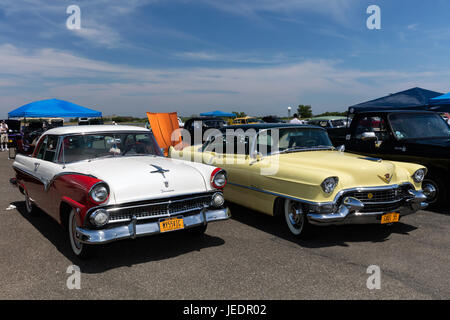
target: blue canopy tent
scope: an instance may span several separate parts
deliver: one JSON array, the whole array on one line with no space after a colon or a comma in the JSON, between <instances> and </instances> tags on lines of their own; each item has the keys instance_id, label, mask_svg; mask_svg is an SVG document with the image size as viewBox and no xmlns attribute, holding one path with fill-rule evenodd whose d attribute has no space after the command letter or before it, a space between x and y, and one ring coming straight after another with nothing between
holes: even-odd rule
<instances>
[{"instance_id":1,"label":"blue canopy tent","mask_svg":"<svg viewBox=\"0 0 450 320\"><path fill-rule=\"evenodd\" d=\"M200 116L204 116L219 117L233 117L237 116L233 113L222 112L222 111L217 110L215 111L208 112L202 113L200 113Z\"/></svg>"},{"instance_id":2,"label":"blue canopy tent","mask_svg":"<svg viewBox=\"0 0 450 320\"><path fill-rule=\"evenodd\" d=\"M430 99L443 95L441 93L416 87L411 89L392 94L384 97L362 103L349 107L350 113L355 113L368 111L404 109L413 110L430 110L429 105Z\"/></svg>"},{"instance_id":3,"label":"blue canopy tent","mask_svg":"<svg viewBox=\"0 0 450 320\"><path fill-rule=\"evenodd\" d=\"M434 111L441 112L450 112L450 93L448 93L443 95L430 99L430 109Z\"/></svg>"},{"instance_id":4,"label":"blue canopy tent","mask_svg":"<svg viewBox=\"0 0 450 320\"><path fill-rule=\"evenodd\" d=\"M21 117L26 118L34 118L57 117L65 118L74 117L102 117L102 113L98 111L92 110L67 101L55 99L50 99L46 100L37 101L33 102L20 107L8 113L8 118L17 118Z\"/></svg>"}]
</instances>

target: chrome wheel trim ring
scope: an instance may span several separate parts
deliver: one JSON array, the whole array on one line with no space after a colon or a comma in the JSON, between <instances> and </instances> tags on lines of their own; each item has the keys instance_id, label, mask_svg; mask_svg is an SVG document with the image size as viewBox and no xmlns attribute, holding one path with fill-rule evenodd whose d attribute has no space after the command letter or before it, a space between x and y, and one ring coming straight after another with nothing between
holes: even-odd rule
<instances>
[{"instance_id":1,"label":"chrome wheel trim ring","mask_svg":"<svg viewBox=\"0 0 450 320\"><path fill-rule=\"evenodd\" d=\"M76 226L75 213L73 209L72 211L69 218L69 227L68 225L71 246L73 251L76 255L80 255L83 249L83 245L77 238Z\"/></svg>"},{"instance_id":2,"label":"chrome wheel trim ring","mask_svg":"<svg viewBox=\"0 0 450 320\"><path fill-rule=\"evenodd\" d=\"M28 213L30 214L33 210L33 205L28 195L25 192L25 202L27 214Z\"/></svg>"},{"instance_id":3,"label":"chrome wheel trim ring","mask_svg":"<svg viewBox=\"0 0 450 320\"><path fill-rule=\"evenodd\" d=\"M422 184L422 190L426 190L425 189L428 185L432 188L434 189L434 196L431 197L431 198L427 196L427 202L430 204L434 203L437 201L439 194L439 188L436 182L432 180L425 179L423 183Z\"/></svg>"},{"instance_id":4,"label":"chrome wheel trim ring","mask_svg":"<svg viewBox=\"0 0 450 320\"><path fill-rule=\"evenodd\" d=\"M304 216L301 207L296 207L296 202L295 202L291 200L286 200L285 203L285 209L284 207L285 215L285 219L289 229L295 235L300 235L303 230L304 224Z\"/></svg>"}]
</instances>

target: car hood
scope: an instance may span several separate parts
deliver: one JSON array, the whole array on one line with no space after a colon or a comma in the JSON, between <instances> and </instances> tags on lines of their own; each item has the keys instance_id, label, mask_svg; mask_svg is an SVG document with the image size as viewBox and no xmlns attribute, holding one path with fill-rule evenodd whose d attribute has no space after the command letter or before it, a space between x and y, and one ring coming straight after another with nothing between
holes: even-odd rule
<instances>
[{"instance_id":1,"label":"car hood","mask_svg":"<svg viewBox=\"0 0 450 320\"><path fill-rule=\"evenodd\" d=\"M199 193L208 191L207 184L201 169L197 168L196 164L179 160L153 156L139 156L135 157L119 157L103 159L95 159L91 161L84 161L67 165L65 170L91 175L106 182L110 186L111 194L109 204L129 202L162 198L194 193ZM159 167L166 172L158 172Z\"/></svg>"},{"instance_id":2,"label":"car hood","mask_svg":"<svg viewBox=\"0 0 450 320\"><path fill-rule=\"evenodd\" d=\"M410 177L411 173L404 167L399 167L398 163L343 152L333 151L317 151L311 152L307 151L305 152L297 152L280 155L280 172L275 176L290 180L295 179L309 184L312 183L319 185L325 178L335 176L339 178L339 185L346 188L367 186L365 187L382 186L404 183L411 180ZM420 167L414 165L413 170ZM383 180L389 175L388 181ZM294 178L291 172L296 172Z\"/></svg>"}]
</instances>

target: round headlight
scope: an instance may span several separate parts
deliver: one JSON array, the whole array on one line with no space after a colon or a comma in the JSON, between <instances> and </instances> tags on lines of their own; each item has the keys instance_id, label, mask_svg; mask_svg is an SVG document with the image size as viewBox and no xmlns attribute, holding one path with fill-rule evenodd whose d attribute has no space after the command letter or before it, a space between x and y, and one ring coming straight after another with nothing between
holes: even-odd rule
<instances>
[{"instance_id":1,"label":"round headlight","mask_svg":"<svg viewBox=\"0 0 450 320\"><path fill-rule=\"evenodd\" d=\"M223 206L224 202L225 201L222 193L218 192L212 196L212 206L216 207L220 207Z\"/></svg>"},{"instance_id":2,"label":"round headlight","mask_svg":"<svg viewBox=\"0 0 450 320\"><path fill-rule=\"evenodd\" d=\"M423 181L426 174L426 170L424 169L418 169L413 175L413 180L417 183L419 183Z\"/></svg>"},{"instance_id":3,"label":"round headlight","mask_svg":"<svg viewBox=\"0 0 450 320\"><path fill-rule=\"evenodd\" d=\"M322 183L321 186L324 192L328 194L332 193L337 185L339 180L337 177L328 177L330 178L326 178Z\"/></svg>"},{"instance_id":4,"label":"round headlight","mask_svg":"<svg viewBox=\"0 0 450 320\"><path fill-rule=\"evenodd\" d=\"M98 209L100 210L96 210L90 217L90 221L93 225L98 226L103 226L108 223L109 219L109 213L104 209Z\"/></svg>"},{"instance_id":5,"label":"round headlight","mask_svg":"<svg viewBox=\"0 0 450 320\"><path fill-rule=\"evenodd\" d=\"M219 168L217 168L217 169L213 171L211 178L211 183L214 188L223 189L227 182L226 172L223 170Z\"/></svg>"},{"instance_id":6,"label":"round headlight","mask_svg":"<svg viewBox=\"0 0 450 320\"><path fill-rule=\"evenodd\" d=\"M109 195L109 189L107 185L103 183L101 183L96 185L89 191L90 196L94 202L99 203L106 201Z\"/></svg>"}]
</instances>

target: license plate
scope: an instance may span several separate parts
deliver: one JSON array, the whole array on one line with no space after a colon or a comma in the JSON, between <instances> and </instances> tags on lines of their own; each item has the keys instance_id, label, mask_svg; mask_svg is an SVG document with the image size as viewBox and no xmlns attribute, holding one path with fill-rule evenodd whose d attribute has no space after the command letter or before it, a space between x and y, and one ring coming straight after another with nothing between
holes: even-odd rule
<instances>
[{"instance_id":1,"label":"license plate","mask_svg":"<svg viewBox=\"0 0 450 320\"><path fill-rule=\"evenodd\" d=\"M391 212L393 213L389 213L382 215L381 220L381 224L385 224L397 222L399 221L400 214L395 212Z\"/></svg>"},{"instance_id":2,"label":"license plate","mask_svg":"<svg viewBox=\"0 0 450 320\"><path fill-rule=\"evenodd\" d=\"M177 230L182 229L184 229L184 224L183 217L176 217L174 218L168 218L159 220L160 228L160 232L165 232Z\"/></svg>"}]
</instances>

